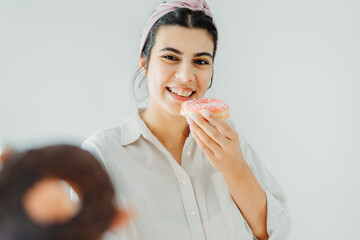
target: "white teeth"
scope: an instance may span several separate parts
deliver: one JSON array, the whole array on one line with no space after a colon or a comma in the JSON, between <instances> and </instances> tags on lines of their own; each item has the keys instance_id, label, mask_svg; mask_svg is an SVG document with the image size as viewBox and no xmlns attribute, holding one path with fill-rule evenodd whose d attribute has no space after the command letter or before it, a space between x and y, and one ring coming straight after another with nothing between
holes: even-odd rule
<instances>
[{"instance_id":1,"label":"white teeth","mask_svg":"<svg viewBox=\"0 0 360 240\"><path fill-rule=\"evenodd\" d=\"M183 91L174 89L169 87L169 90L173 93L177 95L185 97L189 97L192 93L192 91Z\"/></svg>"}]
</instances>

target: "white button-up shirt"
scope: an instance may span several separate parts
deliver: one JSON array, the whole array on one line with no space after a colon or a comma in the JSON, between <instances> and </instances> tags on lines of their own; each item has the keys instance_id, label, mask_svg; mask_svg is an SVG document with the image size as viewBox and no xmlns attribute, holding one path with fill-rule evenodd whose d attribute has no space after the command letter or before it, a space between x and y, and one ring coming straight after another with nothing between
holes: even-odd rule
<instances>
[{"instance_id":1,"label":"white button-up shirt","mask_svg":"<svg viewBox=\"0 0 360 240\"><path fill-rule=\"evenodd\" d=\"M198 240L218 240L233 239L244 240L255 239L247 223L232 198L226 184L221 175L210 163L191 135L186 139L180 165L151 132L141 118L137 110L132 116L122 122L119 127L103 131L95 134L84 141L82 147L91 153L103 163L108 172L116 190L116 200L119 207L131 211L131 222L117 231L105 234L103 239L148 239L183 240L187 239ZM270 239L285 239L290 229L290 220L286 210L284 194L280 186L270 173L260 162L246 143L244 138L240 136L240 145L245 159L266 193L267 201L267 228Z\"/></svg>"}]
</instances>

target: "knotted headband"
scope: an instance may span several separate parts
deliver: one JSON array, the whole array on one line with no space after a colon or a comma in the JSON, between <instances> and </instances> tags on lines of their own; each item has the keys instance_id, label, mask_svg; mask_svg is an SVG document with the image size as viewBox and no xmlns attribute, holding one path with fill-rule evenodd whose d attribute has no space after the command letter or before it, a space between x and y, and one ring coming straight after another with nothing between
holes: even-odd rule
<instances>
[{"instance_id":1,"label":"knotted headband","mask_svg":"<svg viewBox=\"0 0 360 240\"><path fill-rule=\"evenodd\" d=\"M164 3L159 5L153 14L147 22L143 30L141 39L140 44L140 56L148 37L151 30L156 21L166 14L178 8L187 8L193 11L202 11L207 15L211 17L212 17L209 7L205 0L173 0L172 2L168 3ZM213 21L214 25L215 25L214 19Z\"/></svg>"}]
</instances>

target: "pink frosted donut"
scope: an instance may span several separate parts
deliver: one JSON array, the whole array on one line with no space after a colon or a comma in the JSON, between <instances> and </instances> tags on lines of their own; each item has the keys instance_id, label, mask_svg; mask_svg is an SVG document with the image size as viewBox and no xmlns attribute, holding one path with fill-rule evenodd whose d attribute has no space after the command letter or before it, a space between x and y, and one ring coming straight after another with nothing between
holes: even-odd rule
<instances>
[{"instance_id":1,"label":"pink frosted donut","mask_svg":"<svg viewBox=\"0 0 360 240\"><path fill-rule=\"evenodd\" d=\"M224 101L216 99L192 99L194 100L189 100L182 103L181 110L181 114L186 117L187 116L192 112L199 113L200 115L199 111L202 109L205 109L215 114L220 118L224 119L228 118L230 114L229 107Z\"/></svg>"}]
</instances>

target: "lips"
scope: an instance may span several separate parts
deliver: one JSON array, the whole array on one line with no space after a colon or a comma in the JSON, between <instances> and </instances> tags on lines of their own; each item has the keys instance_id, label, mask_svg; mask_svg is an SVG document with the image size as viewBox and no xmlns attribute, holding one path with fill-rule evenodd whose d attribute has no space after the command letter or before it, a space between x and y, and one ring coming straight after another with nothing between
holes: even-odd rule
<instances>
[{"instance_id":1,"label":"lips","mask_svg":"<svg viewBox=\"0 0 360 240\"><path fill-rule=\"evenodd\" d=\"M189 88L179 88L167 87L167 88L170 92L179 96L186 97L190 97L193 93L197 92Z\"/></svg>"},{"instance_id":2,"label":"lips","mask_svg":"<svg viewBox=\"0 0 360 240\"><path fill-rule=\"evenodd\" d=\"M196 92L195 90L188 88L182 88L166 87L167 91L169 92L171 96L177 100L184 101L186 101L192 98Z\"/></svg>"}]
</instances>

